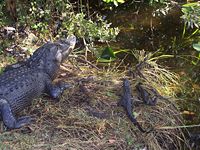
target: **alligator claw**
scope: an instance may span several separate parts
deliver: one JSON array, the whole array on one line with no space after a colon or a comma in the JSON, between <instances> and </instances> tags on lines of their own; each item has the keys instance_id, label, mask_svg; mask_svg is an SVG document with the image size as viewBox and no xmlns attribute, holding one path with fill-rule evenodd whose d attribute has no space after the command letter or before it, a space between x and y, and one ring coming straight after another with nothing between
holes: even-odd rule
<instances>
[{"instance_id":1,"label":"alligator claw","mask_svg":"<svg viewBox=\"0 0 200 150\"><path fill-rule=\"evenodd\" d=\"M50 84L48 89L48 93L50 96L58 101L60 97L64 91L65 90L71 87L72 87L72 85L64 82L60 82L54 85Z\"/></svg>"},{"instance_id":2,"label":"alligator claw","mask_svg":"<svg viewBox=\"0 0 200 150\"><path fill-rule=\"evenodd\" d=\"M21 117L20 117L16 120L19 122L31 122L35 120L36 119L30 116L23 116Z\"/></svg>"},{"instance_id":3,"label":"alligator claw","mask_svg":"<svg viewBox=\"0 0 200 150\"><path fill-rule=\"evenodd\" d=\"M72 85L64 82L60 82L59 85L61 91L63 91L67 89L72 87Z\"/></svg>"},{"instance_id":4,"label":"alligator claw","mask_svg":"<svg viewBox=\"0 0 200 150\"><path fill-rule=\"evenodd\" d=\"M16 120L15 128L21 128L21 127L29 124L35 119L29 116L24 116L19 118Z\"/></svg>"}]
</instances>

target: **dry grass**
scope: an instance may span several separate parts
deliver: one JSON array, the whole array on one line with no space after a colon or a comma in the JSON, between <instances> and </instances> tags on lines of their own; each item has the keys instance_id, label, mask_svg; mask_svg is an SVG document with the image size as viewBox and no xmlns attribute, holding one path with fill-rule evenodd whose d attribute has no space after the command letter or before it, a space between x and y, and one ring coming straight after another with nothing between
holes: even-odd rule
<instances>
[{"instance_id":1,"label":"dry grass","mask_svg":"<svg viewBox=\"0 0 200 150\"><path fill-rule=\"evenodd\" d=\"M54 102L49 98L44 96L44 97L36 99L31 107L20 114L21 115L33 115L36 121L29 126L18 130L8 131L3 131L0 135L0 150L5 146L7 149L20 150L34 149L41 150L112 150L139 149L146 148L150 150L173 149L180 149L181 145L185 144L185 139L182 130L176 126L183 125L179 112L170 102L164 99L159 99L157 106L147 106L143 104L134 107L134 112L137 112L137 119L144 128L156 127L154 131L148 134L143 134L130 122L122 108L117 106L120 96L122 82L121 78L126 77L126 72L116 72L116 70L109 70L98 71L80 63L79 68L69 65L65 65L59 78L74 85L74 87L65 92L60 101L61 102ZM135 95L135 80L131 80L133 91L133 95ZM168 129L164 127L175 127L172 129Z\"/></svg>"},{"instance_id":2,"label":"dry grass","mask_svg":"<svg viewBox=\"0 0 200 150\"><path fill-rule=\"evenodd\" d=\"M179 75L172 72L167 69L166 70L166 66L159 65L157 62L158 59L167 57L171 57L172 56L164 55L163 55L155 57L153 53L148 53L148 54L144 51L136 51L134 54L138 61L138 64L134 70L138 80L142 82L148 86L149 85L154 88L163 95L167 96L171 96L174 97L177 90L179 90L180 86L180 79Z\"/></svg>"}]
</instances>

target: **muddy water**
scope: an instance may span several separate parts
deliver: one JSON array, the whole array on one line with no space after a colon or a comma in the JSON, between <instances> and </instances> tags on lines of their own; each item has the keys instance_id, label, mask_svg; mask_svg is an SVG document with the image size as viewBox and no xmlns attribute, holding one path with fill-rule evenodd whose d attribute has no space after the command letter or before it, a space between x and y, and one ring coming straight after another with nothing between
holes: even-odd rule
<instances>
[{"instance_id":1,"label":"muddy water","mask_svg":"<svg viewBox=\"0 0 200 150\"><path fill-rule=\"evenodd\" d=\"M107 19L111 21L114 27L120 27L120 32L117 38L117 42L112 44L119 49L133 49L149 51L155 51L159 50L166 54L181 55L185 54L190 55L197 55L197 52L191 47L192 39L187 40L182 37L183 29L184 25L183 20L180 19L181 11L179 7L175 6L169 11L167 15L159 15L153 16L153 8L148 6L138 4L129 5L120 7L120 6L115 9L114 13L107 16ZM188 125L189 124L200 124L200 108L199 110L200 102L199 100L200 96L200 83L198 78L200 70L198 66L194 66L191 62L191 58L185 58L189 60L187 60L176 58L165 60L165 65L170 66L172 69L180 74L183 81L187 83L184 89L183 93L178 94L179 98L184 100L180 102L181 111L184 113L184 117ZM190 35L192 31L188 31L187 34ZM199 131L200 129L195 129Z\"/></svg>"},{"instance_id":2,"label":"muddy water","mask_svg":"<svg viewBox=\"0 0 200 150\"><path fill-rule=\"evenodd\" d=\"M119 6L114 13L108 17L110 21L114 24L112 25L119 27L121 30L117 39L120 45L124 48L130 48L143 49L152 51L157 50L160 48L169 49L171 49L170 44L171 46L172 41L175 37L180 40L182 34L183 28L183 24L180 19L181 12L179 8L175 7L169 11L169 13L165 16L161 14L159 17L158 15L154 16L152 15L154 11L151 7L143 5L143 6L138 5L138 6L132 5L134 6L129 6L122 10Z\"/></svg>"}]
</instances>

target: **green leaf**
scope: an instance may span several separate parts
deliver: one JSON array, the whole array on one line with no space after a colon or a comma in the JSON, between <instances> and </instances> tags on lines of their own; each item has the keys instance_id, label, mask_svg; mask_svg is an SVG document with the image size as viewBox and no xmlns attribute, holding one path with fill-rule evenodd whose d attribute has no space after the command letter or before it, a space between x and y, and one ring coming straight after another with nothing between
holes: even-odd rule
<instances>
[{"instance_id":1,"label":"green leaf","mask_svg":"<svg viewBox=\"0 0 200 150\"><path fill-rule=\"evenodd\" d=\"M198 6L198 2L192 2L194 3L188 3L181 6L185 7L189 7Z\"/></svg>"},{"instance_id":2,"label":"green leaf","mask_svg":"<svg viewBox=\"0 0 200 150\"><path fill-rule=\"evenodd\" d=\"M136 112L132 112L133 115L136 119L139 114Z\"/></svg>"},{"instance_id":3,"label":"green leaf","mask_svg":"<svg viewBox=\"0 0 200 150\"><path fill-rule=\"evenodd\" d=\"M124 53L128 53L126 54L130 53L130 50L126 49L120 49L122 50L118 50L112 53L117 54L123 52Z\"/></svg>"},{"instance_id":4,"label":"green leaf","mask_svg":"<svg viewBox=\"0 0 200 150\"><path fill-rule=\"evenodd\" d=\"M107 47L103 50L103 51L100 57L101 58L109 60L112 58L116 58L116 57L112 49L113 48Z\"/></svg>"},{"instance_id":5,"label":"green leaf","mask_svg":"<svg viewBox=\"0 0 200 150\"><path fill-rule=\"evenodd\" d=\"M101 55L97 60L97 62L109 63L117 59L116 58L116 57L112 49L113 48L107 47L103 50L103 51Z\"/></svg>"},{"instance_id":6,"label":"green leaf","mask_svg":"<svg viewBox=\"0 0 200 150\"><path fill-rule=\"evenodd\" d=\"M122 0L116 0L120 3L124 3L126 1Z\"/></svg>"},{"instance_id":7,"label":"green leaf","mask_svg":"<svg viewBox=\"0 0 200 150\"><path fill-rule=\"evenodd\" d=\"M108 63L112 62L116 60L116 58L105 59L103 58L99 58L98 57L97 62L104 63Z\"/></svg>"},{"instance_id":8,"label":"green leaf","mask_svg":"<svg viewBox=\"0 0 200 150\"><path fill-rule=\"evenodd\" d=\"M192 45L194 49L198 51L199 53L200 51L200 42L196 43L195 43Z\"/></svg>"},{"instance_id":9,"label":"green leaf","mask_svg":"<svg viewBox=\"0 0 200 150\"><path fill-rule=\"evenodd\" d=\"M103 0L104 2L109 3L112 1L110 0Z\"/></svg>"},{"instance_id":10,"label":"green leaf","mask_svg":"<svg viewBox=\"0 0 200 150\"><path fill-rule=\"evenodd\" d=\"M193 65L197 65L197 63L193 61L191 62Z\"/></svg>"},{"instance_id":11,"label":"green leaf","mask_svg":"<svg viewBox=\"0 0 200 150\"><path fill-rule=\"evenodd\" d=\"M118 6L118 2L119 1L115 0L113 2L115 6Z\"/></svg>"}]
</instances>

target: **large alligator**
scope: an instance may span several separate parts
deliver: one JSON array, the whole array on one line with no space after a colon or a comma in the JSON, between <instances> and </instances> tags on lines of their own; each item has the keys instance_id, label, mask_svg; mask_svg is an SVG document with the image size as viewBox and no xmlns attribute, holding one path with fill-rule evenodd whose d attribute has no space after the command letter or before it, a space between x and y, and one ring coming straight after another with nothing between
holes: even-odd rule
<instances>
[{"instance_id":1,"label":"large alligator","mask_svg":"<svg viewBox=\"0 0 200 150\"><path fill-rule=\"evenodd\" d=\"M63 82L59 82L54 84L51 82L55 79L58 72L61 64L74 48L76 41L76 36L70 36L69 38L55 42L56 43L49 42L45 44L41 47L36 50L30 58L23 62L18 63L8 66L5 70L0 76L0 117L5 125L9 129L14 129L19 128L25 125L30 123L32 119L30 116L25 116L17 118L15 116L16 114L31 105L32 100L37 97L44 93L49 94L53 99L58 99L65 89L69 87L69 85Z\"/></svg>"}]
</instances>

